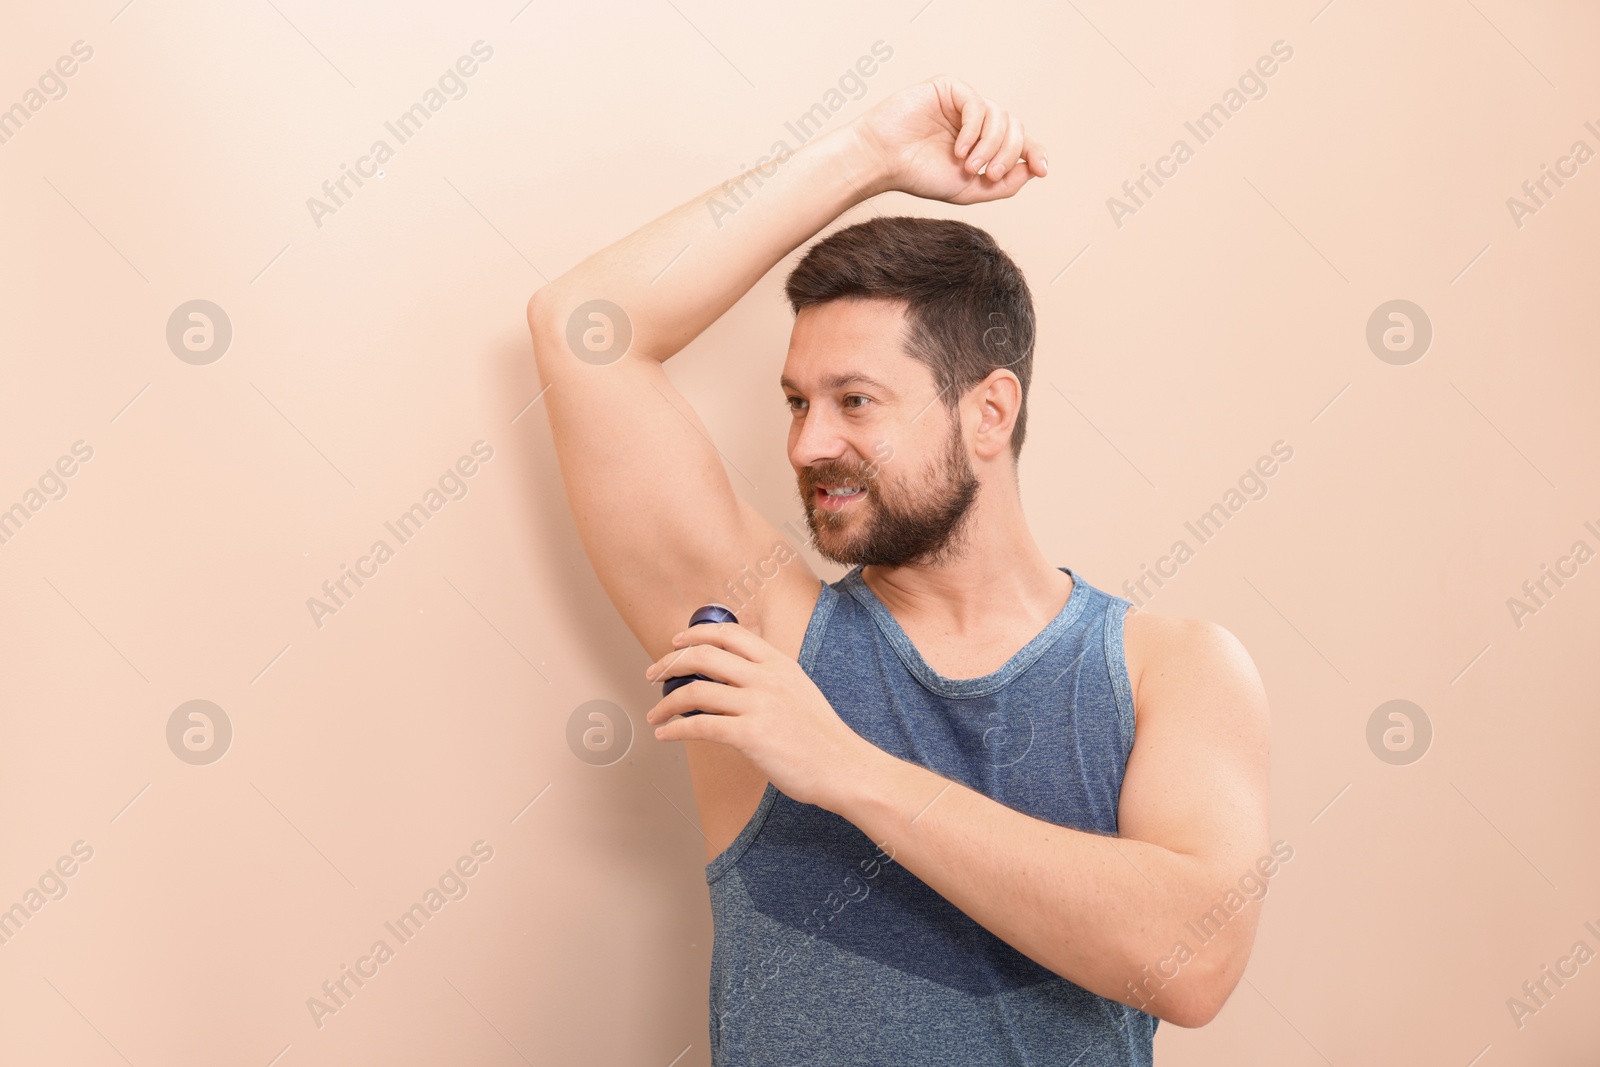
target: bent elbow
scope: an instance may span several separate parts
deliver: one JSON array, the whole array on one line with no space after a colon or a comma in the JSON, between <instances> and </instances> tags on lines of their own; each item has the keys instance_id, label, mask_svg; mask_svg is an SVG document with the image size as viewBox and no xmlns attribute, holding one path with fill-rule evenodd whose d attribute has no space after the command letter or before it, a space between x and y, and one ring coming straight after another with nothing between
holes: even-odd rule
<instances>
[{"instance_id":1,"label":"bent elbow","mask_svg":"<svg viewBox=\"0 0 1600 1067\"><path fill-rule=\"evenodd\" d=\"M1216 995L1204 990L1188 990L1181 996L1169 996L1157 1001L1148 1011L1162 1020L1176 1026L1188 1029L1200 1028L1214 1021L1232 990Z\"/></svg>"},{"instance_id":2,"label":"bent elbow","mask_svg":"<svg viewBox=\"0 0 1600 1067\"><path fill-rule=\"evenodd\" d=\"M1205 966L1197 965L1185 973L1180 981L1167 983L1148 1011L1163 1020L1180 1027L1193 1029L1207 1025L1218 1016L1241 980L1243 967Z\"/></svg>"},{"instance_id":3,"label":"bent elbow","mask_svg":"<svg viewBox=\"0 0 1600 1067\"><path fill-rule=\"evenodd\" d=\"M527 301L526 310L527 320L531 329L537 330L539 324L547 320L553 312L552 307L555 301L556 294L552 284L547 283L535 290Z\"/></svg>"},{"instance_id":4,"label":"bent elbow","mask_svg":"<svg viewBox=\"0 0 1600 1067\"><path fill-rule=\"evenodd\" d=\"M1207 1025L1219 1014L1223 1001L1196 1000L1191 1002L1170 1004L1165 1013L1157 1013L1162 1020L1182 1028L1195 1029Z\"/></svg>"},{"instance_id":5,"label":"bent elbow","mask_svg":"<svg viewBox=\"0 0 1600 1067\"><path fill-rule=\"evenodd\" d=\"M535 358L543 369L547 365L549 355L561 349L564 336L564 325L561 321L564 307L561 293L551 284L546 284L535 291L527 301L526 316Z\"/></svg>"}]
</instances>

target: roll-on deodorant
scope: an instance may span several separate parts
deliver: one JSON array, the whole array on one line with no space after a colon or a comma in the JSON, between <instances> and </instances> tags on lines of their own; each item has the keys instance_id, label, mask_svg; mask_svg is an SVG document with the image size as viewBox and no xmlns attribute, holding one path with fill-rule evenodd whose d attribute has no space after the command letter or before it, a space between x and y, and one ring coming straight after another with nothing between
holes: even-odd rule
<instances>
[{"instance_id":1,"label":"roll-on deodorant","mask_svg":"<svg viewBox=\"0 0 1600 1067\"><path fill-rule=\"evenodd\" d=\"M738 619L732 610L724 605L713 603L701 607L694 612L689 622L690 626L706 623L717 623L728 622L737 623ZM669 694L677 688L694 680L717 681L698 673L669 678L663 682L663 697ZM684 716L704 714L701 710L694 710L682 713Z\"/></svg>"}]
</instances>

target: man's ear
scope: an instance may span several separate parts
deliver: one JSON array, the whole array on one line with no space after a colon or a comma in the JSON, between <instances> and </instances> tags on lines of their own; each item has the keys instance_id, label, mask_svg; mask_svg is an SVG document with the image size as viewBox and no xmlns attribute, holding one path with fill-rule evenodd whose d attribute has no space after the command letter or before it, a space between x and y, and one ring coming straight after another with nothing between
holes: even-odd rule
<instances>
[{"instance_id":1,"label":"man's ear","mask_svg":"<svg viewBox=\"0 0 1600 1067\"><path fill-rule=\"evenodd\" d=\"M1021 404L1022 396L1020 382L1014 373L1004 368L997 368L973 388L971 395L978 406L979 422L974 436L973 447L980 458L991 459L1010 448L1010 439Z\"/></svg>"}]
</instances>

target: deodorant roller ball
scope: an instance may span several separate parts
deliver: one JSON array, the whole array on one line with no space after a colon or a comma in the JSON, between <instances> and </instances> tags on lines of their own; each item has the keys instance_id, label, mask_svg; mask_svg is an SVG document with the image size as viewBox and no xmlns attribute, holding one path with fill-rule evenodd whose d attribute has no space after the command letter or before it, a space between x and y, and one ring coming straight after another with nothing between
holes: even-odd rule
<instances>
[{"instance_id":1,"label":"deodorant roller ball","mask_svg":"<svg viewBox=\"0 0 1600 1067\"><path fill-rule=\"evenodd\" d=\"M737 623L738 619L734 612L724 605L712 603L701 607L694 612L689 622L690 626L706 623L721 623L726 622ZM669 694L677 688L695 680L716 681L701 674L695 673L690 675L667 678L663 684L663 697ZM706 714L698 709L681 713L685 716Z\"/></svg>"}]
</instances>

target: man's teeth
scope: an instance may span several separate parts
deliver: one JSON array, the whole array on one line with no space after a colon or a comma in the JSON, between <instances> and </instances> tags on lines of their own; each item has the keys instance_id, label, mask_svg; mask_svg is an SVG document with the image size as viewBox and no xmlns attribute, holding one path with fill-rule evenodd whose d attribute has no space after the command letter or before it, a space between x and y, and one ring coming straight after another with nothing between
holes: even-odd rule
<instances>
[{"instance_id":1,"label":"man's teeth","mask_svg":"<svg viewBox=\"0 0 1600 1067\"><path fill-rule=\"evenodd\" d=\"M831 496L849 496L861 491L860 487L844 487L840 488L829 488L824 490L825 494Z\"/></svg>"}]
</instances>

